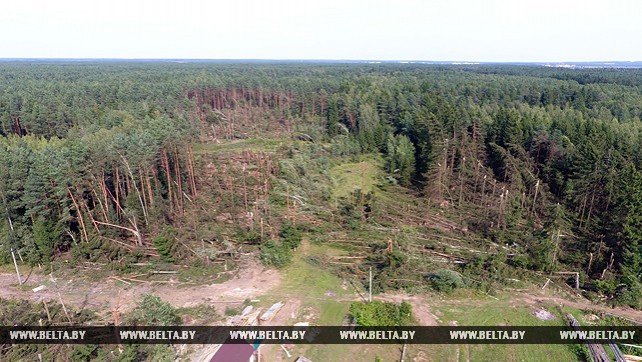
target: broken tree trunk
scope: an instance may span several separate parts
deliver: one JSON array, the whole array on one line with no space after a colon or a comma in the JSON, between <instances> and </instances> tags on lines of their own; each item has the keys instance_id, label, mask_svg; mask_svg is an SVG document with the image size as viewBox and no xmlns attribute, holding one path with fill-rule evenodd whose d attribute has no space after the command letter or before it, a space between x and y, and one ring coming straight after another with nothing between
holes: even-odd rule
<instances>
[{"instance_id":1,"label":"broken tree trunk","mask_svg":"<svg viewBox=\"0 0 642 362\"><path fill-rule=\"evenodd\" d=\"M82 229L85 240L87 242L89 241L88 236L83 219L81 210L78 205L72 193L69 188L67 186L67 190L70 196L78 214L78 219Z\"/></svg>"},{"instance_id":2,"label":"broken tree trunk","mask_svg":"<svg viewBox=\"0 0 642 362\"><path fill-rule=\"evenodd\" d=\"M175 180L177 187L176 198L178 205L179 211L182 215L183 209L183 205L184 201L183 200L182 179L180 169L180 161L176 145L174 145L174 158Z\"/></svg>"},{"instance_id":3,"label":"broken tree trunk","mask_svg":"<svg viewBox=\"0 0 642 362\"><path fill-rule=\"evenodd\" d=\"M96 222L96 223L117 228L129 231L137 238L138 244L140 246L142 246L142 238L140 233L135 222L132 222L135 229L133 229L126 227L114 224L97 221Z\"/></svg>"},{"instance_id":4,"label":"broken tree trunk","mask_svg":"<svg viewBox=\"0 0 642 362\"><path fill-rule=\"evenodd\" d=\"M173 206L172 187L171 173L169 163L167 152L165 148L163 148L162 151L162 158L163 168L165 169L167 180L167 186L168 200L171 208Z\"/></svg>"},{"instance_id":5,"label":"broken tree trunk","mask_svg":"<svg viewBox=\"0 0 642 362\"><path fill-rule=\"evenodd\" d=\"M115 167L115 178L113 182L114 183L115 199L118 219L120 216L122 208L120 204L120 198L119 196L120 192L119 188L120 188L119 184L120 182L119 175L119 171L118 167Z\"/></svg>"},{"instance_id":6,"label":"broken tree trunk","mask_svg":"<svg viewBox=\"0 0 642 362\"><path fill-rule=\"evenodd\" d=\"M539 185L540 181L538 179L535 186L535 194L534 194L532 207L530 215L531 217L534 213L536 204L536 200L539 189Z\"/></svg>"},{"instance_id":7,"label":"broken tree trunk","mask_svg":"<svg viewBox=\"0 0 642 362\"><path fill-rule=\"evenodd\" d=\"M145 223L147 226L148 224L147 210L146 208L137 185L134 178L133 173L129 164L125 157L121 155L121 158L128 171L128 172L131 177L132 182L136 193L140 203L144 217Z\"/></svg>"}]
</instances>

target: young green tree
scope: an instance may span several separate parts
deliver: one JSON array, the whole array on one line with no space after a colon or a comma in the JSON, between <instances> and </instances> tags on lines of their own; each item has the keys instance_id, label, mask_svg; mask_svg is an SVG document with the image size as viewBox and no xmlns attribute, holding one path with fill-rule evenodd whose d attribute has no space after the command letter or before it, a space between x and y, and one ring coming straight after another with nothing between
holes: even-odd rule
<instances>
[{"instance_id":1,"label":"young green tree","mask_svg":"<svg viewBox=\"0 0 642 362\"><path fill-rule=\"evenodd\" d=\"M621 281L625 287L621 292L618 299L622 302L636 308L642 307L642 173L635 169L635 165L630 165L624 178L624 195L623 204L624 220L622 226L622 261L620 266L621 272Z\"/></svg>"},{"instance_id":2,"label":"young green tree","mask_svg":"<svg viewBox=\"0 0 642 362\"><path fill-rule=\"evenodd\" d=\"M386 166L387 171L395 176L401 184L407 186L411 184L412 178L415 172L415 147L407 136L399 134L388 138L387 145Z\"/></svg>"}]
</instances>

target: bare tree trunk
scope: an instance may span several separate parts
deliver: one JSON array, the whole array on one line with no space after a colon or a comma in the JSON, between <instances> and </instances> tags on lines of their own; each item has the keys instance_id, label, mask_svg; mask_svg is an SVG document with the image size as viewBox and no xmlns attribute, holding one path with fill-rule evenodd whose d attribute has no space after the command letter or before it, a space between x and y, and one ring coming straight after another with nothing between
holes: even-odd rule
<instances>
[{"instance_id":1,"label":"bare tree trunk","mask_svg":"<svg viewBox=\"0 0 642 362\"><path fill-rule=\"evenodd\" d=\"M17 275L18 280L20 285L23 285L22 279L20 273L16 259L14 249L12 245L11 249L11 253L13 261ZM12 240L14 236L14 230L12 221L10 217L11 216L8 216L9 226L10 224L11 235ZM8 209L7 210L7 215L9 215ZM6 204L6 199L5 201L5 206Z\"/></svg>"},{"instance_id":2,"label":"bare tree trunk","mask_svg":"<svg viewBox=\"0 0 642 362\"><path fill-rule=\"evenodd\" d=\"M92 191L94 195L95 200L98 200L98 203L100 207L104 220L108 222L109 221L108 218L105 207L104 206L100 198L95 190L95 189L92 188Z\"/></svg>"},{"instance_id":3,"label":"bare tree trunk","mask_svg":"<svg viewBox=\"0 0 642 362\"><path fill-rule=\"evenodd\" d=\"M237 218L235 216L236 210L235 204L234 191L233 180L231 175L228 175L229 185L231 201L231 208L230 208L232 215L233 220Z\"/></svg>"},{"instance_id":4,"label":"bare tree trunk","mask_svg":"<svg viewBox=\"0 0 642 362\"><path fill-rule=\"evenodd\" d=\"M485 193L485 189L487 176L485 175L484 174L483 181L483 182L481 194L481 202L480 206L484 206Z\"/></svg>"},{"instance_id":5,"label":"bare tree trunk","mask_svg":"<svg viewBox=\"0 0 642 362\"><path fill-rule=\"evenodd\" d=\"M461 207L463 199L463 188L464 182L463 177L463 173L465 165L465 161L466 159L464 156L462 159L462 162L459 173L460 189L459 197L458 206Z\"/></svg>"},{"instance_id":6,"label":"bare tree trunk","mask_svg":"<svg viewBox=\"0 0 642 362\"><path fill-rule=\"evenodd\" d=\"M102 176L101 183L104 200L105 205L105 209L108 213L109 209L108 192L106 185L105 178L105 174L103 170Z\"/></svg>"},{"instance_id":7,"label":"bare tree trunk","mask_svg":"<svg viewBox=\"0 0 642 362\"><path fill-rule=\"evenodd\" d=\"M581 207L580 208L580 218L579 227L582 228L583 221L585 208L586 207L586 203L588 199L588 195L585 195L583 203Z\"/></svg>"},{"instance_id":8,"label":"bare tree trunk","mask_svg":"<svg viewBox=\"0 0 642 362\"><path fill-rule=\"evenodd\" d=\"M143 202L145 206L147 209L149 208L148 203L145 186L146 187L145 183L145 179L143 178L142 167L139 163L138 172L139 170L140 189L143 191L139 193L141 193L143 198Z\"/></svg>"},{"instance_id":9,"label":"bare tree trunk","mask_svg":"<svg viewBox=\"0 0 642 362\"><path fill-rule=\"evenodd\" d=\"M135 179L133 175L133 173L129 164L125 157L121 155L121 158L128 171L132 181L133 185L141 206L143 213L145 221L145 224L148 225L148 221L147 212L145 205L142 198L141 199L141 194L136 184ZM128 184L129 186L129 181Z\"/></svg>"},{"instance_id":10,"label":"bare tree trunk","mask_svg":"<svg viewBox=\"0 0 642 362\"><path fill-rule=\"evenodd\" d=\"M176 145L174 145L174 155L175 163L174 161L175 177L177 187L176 198L178 205L180 214L183 212L183 200L182 181L180 169L180 161Z\"/></svg>"},{"instance_id":11,"label":"bare tree trunk","mask_svg":"<svg viewBox=\"0 0 642 362\"><path fill-rule=\"evenodd\" d=\"M193 154L191 145L187 145L188 159L188 167L190 171L190 177L192 193L192 194L195 199L197 195L197 191L195 179L195 172Z\"/></svg>"},{"instance_id":12,"label":"bare tree trunk","mask_svg":"<svg viewBox=\"0 0 642 362\"><path fill-rule=\"evenodd\" d=\"M361 161L361 186L360 209L361 213L362 221L365 222L364 198L365 194L365 163Z\"/></svg>"},{"instance_id":13,"label":"bare tree trunk","mask_svg":"<svg viewBox=\"0 0 642 362\"><path fill-rule=\"evenodd\" d=\"M154 189L158 191L159 189L159 184L158 186L159 181L159 177L156 170L156 166L155 168L154 164L151 168L152 173L154 182Z\"/></svg>"},{"instance_id":14,"label":"bare tree trunk","mask_svg":"<svg viewBox=\"0 0 642 362\"><path fill-rule=\"evenodd\" d=\"M128 174L129 173L125 173L125 179L126 193L125 197L132 193L131 192L130 178Z\"/></svg>"},{"instance_id":15,"label":"bare tree trunk","mask_svg":"<svg viewBox=\"0 0 642 362\"><path fill-rule=\"evenodd\" d=\"M119 182L120 184L119 174L119 170L117 166L116 165L115 169L114 190L115 188L115 199L117 207L117 215L119 219L121 217L120 216L122 208L120 204L119 197L120 192L119 187L120 189Z\"/></svg>"},{"instance_id":16,"label":"bare tree trunk","mask_svg":"<svg viewBox=\"0 0 642 362\"><path fill-rule=\"evenodd\" d=\"M171 209L173 206L172 188L171 184L172 182L171 177L171 173L169 165L168 157L167 152L165 148L163 148L162 153L163 166L165 170L167 178L167 184L168 198L170 206Z\"/></svg>"},{"instance_id":17,"label":"bare tree trunk","mask_svg":"<svg viewBox=\"0 0 642 362\"><path fill-rule=\"evenodd\" d=\"M533 216L534 212L535 212L536 200L539 188L539 180L537 180L535 188L535 192L533 200L533 203L530 215Z\"/></svg>"},{"instance_id":18,"label":"bare tree trunk","mask_svg":"<svg viewBox=\"0 0 642 362\"><path fill-rule=\"evenodd\" d=\"M556 262L557 252L557 251L559 247L560 231L558 228L556 236L556 241L554 247L553 255L551 265L551 273L553 272L555 263Z\"/></svg>"},{"instance_id":19,"label":"bare tree trunk","mask_svg":"<svg viewBox=\"0 0 642 362\"><path fill-rule=\"evenodd\" d=\"M140 233L135 222L135 219L131 218L130 221L132 223L133 229L118 225L109 223L99 222L101 221L96 221L96 223L107 226L109 226L129 231L137 238L137 245L142 246L142 238Z\"/></svg>"},{"instance_id":20,"label":"bare tree trunk","mask_svg":"<svg viewBox=\"0 0 642 362\"><path fill-rule=\"evenodd\" d=\"M154 205L154 202L151 184L151 180L150 179L148 170L146 168L145 172L145 176L147 183L147 188L148 196L150 201L150 205L153 209Z\"/></svg>"},{"instance_id":21,"label":"bare tree trunk","mask_svg":"<svg viewBox=\"0 0 642 362\"><path fill-rule=\"evenodd\" d=\"M481 164L478 159L477 161L475 171L475 176L473 192L476 192L477 190L479 175L479 170L481 166Z\"/></svg>"},{"instance_id":22,"label":"bare tree trunk","mask_svg":"<svg viewBox=\"0 0 642 362\"><path fill-rule=\"evenodd\" d=\"M84 199L81 199L83 205L97 233L100 233L100 231L86 202ZM79 188L75 187L73 187L77 190Z\"/></svg>"},{"instance_id":23,"label":"bare tree trunk","mask_svg":"<svg viewBox=\"0 0 642 362\"><path fill-rule=\"evenodd\" d=\"M243 185L244 201L244 205L246 214L248 214L249 210L248 201L247 189L246 176L246 168L244 164L242 168L243 173L243 177L242 179Z\"/></svg>"},{"instance_id":24,"label":"bare tree trunk","mask_svg":"<svg viewBox=\"0 0 642 362\"><path fill-rule=\"evenodd\" d=\"M82 229L85 240L87 243L89 240L88 235L85 226L84 221L82 217L82 213L72 193L69 188L68 186L67 189L70 196L78 214L78 219Z\"/></svg>"},{"instance_id":25,"label":"bare tree trunk","mask_svg":"<svg viewBox=\"0 0 642 362\"><path fill-rule=\"evenodd\" d=\"M289 185L286 185L286 218L291 220L290 211L290 204L289 189Z\"/></svg>"}]
</instances>

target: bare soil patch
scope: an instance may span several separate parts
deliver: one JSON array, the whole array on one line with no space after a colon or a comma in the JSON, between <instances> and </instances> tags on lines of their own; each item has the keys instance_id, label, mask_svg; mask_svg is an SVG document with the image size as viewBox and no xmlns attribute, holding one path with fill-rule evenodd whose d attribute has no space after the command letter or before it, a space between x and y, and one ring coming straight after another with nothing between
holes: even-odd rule
<instances>
[{"instance_id":1,"label":"bare soil patch","mask_svg":"<svg viewBox=\"0 0 642 362\"><path fill-rule=\"evenodd\" d=\"M98 311L112 310L118 306L121 312L130 310L141 300L143 295L151 293L157 294L164 300L176 307L187 307L203 304L213 303L217 308L224 308L227 300L234 304L247 299L254 299L265 293L279 284L281 280L281 274L276 269L267 269L257 262L247 261L241 265L238 274L231 279L219 284L207 284L198 286L178 287L169 283L164 284L154 283L141 283L133 282L129 285L125 285L112 279L107 279L100 282L92 282L85 280L81 277L69 279L60 279L55 276L34 274L30 275L23 287L17 286L17 279L14 274L6 273L0 273L0 297L5 298L13 298L24 299L37 302L43 299L59 301L59 295L67 306L72 306L76 309L90 309ZM34 293L31 289L44 284L46 289Z\"/></svg>"}]
</instances>

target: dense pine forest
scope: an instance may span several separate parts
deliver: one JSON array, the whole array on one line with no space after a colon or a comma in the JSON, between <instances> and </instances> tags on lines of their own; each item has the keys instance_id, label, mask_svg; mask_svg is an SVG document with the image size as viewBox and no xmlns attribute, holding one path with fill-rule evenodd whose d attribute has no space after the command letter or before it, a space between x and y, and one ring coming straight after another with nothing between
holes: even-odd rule
<instances>
[{"instance_id":1,"label":"dense pine forest","mask_svg":"<svg viewBox=\"0 0 642 362\"><path fill-rule=\"evenodd\" d=\"M147 260L192 264L232 255L239 245L253 247L265 264L285 265L304 232L330 243L335 231L343 229L349 238L366 240L367 251L363 264L336 267L337 273L356 275L366 283L365 268L376 267L376 290L416 287L420 283L440 287L444 272L423 259L439 253L457 261L448 267L485 285L519 273L541 275L577 272L583 293L609 302L642 309L642 71L634 69L561 69L536 66L379 64L110 62L3 62L0 71L0 263L13 264L12 251L19 262L41 267L63 260L73 263L99 260L120 269ZM340 195L325 180L338 159L354 161L351 175L361 180L370 172L360 161L371 158L385 173L372 188L363 184ZM417 242L420 238L406 230L439 230L431 240L467 240L460 254ZM243 148L232 157L219 157L213 149L221 142Z\"/></svg>"}]
</instances>

